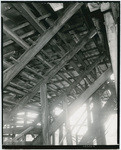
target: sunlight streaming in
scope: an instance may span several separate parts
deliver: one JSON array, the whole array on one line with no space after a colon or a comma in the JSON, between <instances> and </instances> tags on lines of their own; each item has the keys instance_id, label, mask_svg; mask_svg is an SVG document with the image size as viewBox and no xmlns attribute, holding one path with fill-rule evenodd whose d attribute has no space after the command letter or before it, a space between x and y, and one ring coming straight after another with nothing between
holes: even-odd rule
<instances>
[{"instance_id":1,"label":"sunlight streaming in","mask_svg":"<svg viewBox=\"0 0 121 150\"><path fill-rule=\"evenodd\" d=\"M114 114L110 115L109 119L106 121L105 126L105 130L106 130L105 132L106 136L105 134L106 138L106 144L111 145L112 144L114 144L112 145L117 144L117 114Z\"/></svg>"}]
</instances>

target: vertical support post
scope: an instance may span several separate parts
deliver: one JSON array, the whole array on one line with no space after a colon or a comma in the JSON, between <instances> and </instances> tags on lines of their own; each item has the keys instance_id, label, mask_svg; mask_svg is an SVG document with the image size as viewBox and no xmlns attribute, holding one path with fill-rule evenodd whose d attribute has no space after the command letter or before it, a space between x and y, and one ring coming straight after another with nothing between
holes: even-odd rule
<instances>
[{"instance_id":1,"label":"vertical support post","mask_svg":"<svg viewBox=\"0 0 121 150\"><path fill-rule=\"evenodd\" d=\"M96 137L97 143L97 145L106 145L105 132L103 123L101 113L101 100L99 98L99 94L97 93L95 93L93 97L93 129L94 133L93 131L94 137Z\"/></svg>"},{"instance_id":2,"label":"vertical support post","mask_svg":"<svg viewBox=\"0 0 121 150\"><path fill-rule=\"evenodd\" d=\"M115 79L115 83L116 91L117 93L117 25L116 25L111 12L108 11L108 12L104 13L104 17L106 30L108 42L110 54L112 65L113 70ZM109 8L110 10L110 3L102 3L101 5L101 9L102 13L103 11L107 11Z\"/></svg>"},{"instance_id":3,"label":"vertical support post","mask_svg":"<svg viewBox=\"0 0 121 150\"><path fill-rule=\"evenodd\" d=\"M48 120L49 114L49 110L47 96L47 87L45 83L43 83L40 87L40 95L42 110L42 129L43 141L43 145L49 145L50 140L49 139L49 134L48 130L49 132Z\"/></svg>"},{"instance_id":4,"label":"vertical support post","mask_svg":"<svg viewBox=\"0 0 121 150\"><path fill-rule=\"evenodd\" d=\"M61 141L61 143L60 145L63 145L63 140L62 143L61 140L62 140L63 136L63 124L59 129L59 144Z\"/></svg>"},{"instance_id":5,"label":"vertical support post","mask_svg":"<svg viewBox=\"0 0 121 150\"><path fill-rule=\"evenodd\" d=\"M91 126L91 113L90 108L89 104L90 106L89 100L89 98L86 103L87 116L87 120L88 128L92 127Z\"/></svg>"},{"instance_id":6,"label":"vertical support post","mask_svg":"<svg viewBox=\"0 0 121 150\"><path fill-rule=\"evenodd\" d=\"M76 133L76 145L78 145L78 135Z\"/></svg>"},{"instance_id":7,"label":"vertical support post","mask_svg":"<svg viewBox=\"0 0 121 150\"><path fill-rule=\"evenodd\" d=\"M23 135L23 142L22 140L23 145L26 145L26 135L27 134Z\"/></svg>"},{"instance_id":8,"label":"vertical support post","mask_svg":"<svg viewBox=\"0 0 121 150\"><path fill-rule=\"evenodd\" d=\"M66 134L67 132L66 137L67 141L67 145L73 145L72 140L71 132L69 119L68 108L68 103L66 94L64 94L62 98L63 98L63 107L65 111L66 116L65 114L66 120L65 118L66 122L65 120Z\"/></svg>"},{"instance_id":9,"label":"vertical support post","mask_svg":"<svg viewBox=\"0 0 121 150\"><path fill-rule=\"evenodd\" d=\"M55 145L55 131L52 135L52 145Z\"/></svg>"},{"instance_id":10,"label":"vertical support post","mask_svg":"<svg viewBox=\"0 0 121 150\"><path fill-rule=\"evenodd\" d=\"M90 108L89 104L90 106L89 98L86 103L87 116L87 120L88 130L89 133L87 134L91 135L91 113ZM93 141L90 141L91 142L87 144L92 145L93 145Z\"/></svg>"}]
</instances>

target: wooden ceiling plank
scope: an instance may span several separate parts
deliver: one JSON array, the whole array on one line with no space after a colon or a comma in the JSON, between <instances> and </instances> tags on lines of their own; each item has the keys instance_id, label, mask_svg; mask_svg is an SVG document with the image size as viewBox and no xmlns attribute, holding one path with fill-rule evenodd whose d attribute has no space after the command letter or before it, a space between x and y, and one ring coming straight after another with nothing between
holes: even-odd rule
<instances>
[{"instance_id":1,"label":"wooden ceiling plank","mask_svg":"<svg viewBox=\"0 0 121 150\"><path fill-rule=\"evenodd\" d=\"M36 45L30 48L31 49L27 52L25 52L19 60L19 63L18 63L12 67L12 68L5 73L3 75L3 88L19 73L32 58L47 44L50 40L62 27L73 15L74 14L80 9L83 3L75 3L68 8L67 9L64 13L63 16L58 19L50 29L45 32L39 39Z\"/></svg>"}]
</instances>

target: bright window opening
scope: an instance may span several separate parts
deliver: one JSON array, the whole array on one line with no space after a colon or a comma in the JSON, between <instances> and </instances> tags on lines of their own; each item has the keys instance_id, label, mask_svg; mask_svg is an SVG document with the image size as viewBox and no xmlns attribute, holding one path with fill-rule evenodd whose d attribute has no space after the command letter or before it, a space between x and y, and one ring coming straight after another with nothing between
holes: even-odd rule
<instances>
[{"instance_id":1,"label":"bright window opening","mask_svg":"<svg viewBox=\"0 0 121 150\"><path fill-rule=\"evenodd\" d=\"M95 138L93 141L93 145L97 145L97 140Z\"/></svg>"},{"instance_id":2,"label":"bright window opening","mask_svg":"<svg viewBox=\"0 0 121 150\"><path fill-rule=\"evenodd\" d=\"M19 125L17 126L15 127L24 127Z\"/></svg>"},{"instance_id":3,"label":"bright window opening","mask_svg":"<svg viewBox=\"0 0 121 150\"><path fill-rule=\"evenodd\" d=\"M56 130L55 135L55 145L59 145L59 130L60 129Z\"/></svg>"},{"instance_id":4,"label":"bright window opening","mask_svg":"<svg viewBox=\"0 0 121 150\"><path fill-rule=\"evenodd\" d=\"M107 101L102 101L102 107L104 107Z\"/></svg>"},{"instance_id":5,"label":"bright window opening","mask_svg":"<svg viewBox=\"0 0 121 150\"><path fill-rule=\"evenodd\" d=\"M57 11L63 8L63 3L49 3L53 10L56 11Z\"/></svg>"},{"instance_id":6,"label":"bright window opening","mask_svg":"<svg viewBox=\"0 0 121 150\"><path fill-rule=\"evenodd\" d=\"M65 123L63 125L63 134L65 135L66 134ZM64 138L63 143L63 145L67 145L66 138Z\"/></svg>"},{"instance_id":7,"label":"bright window opening","mask_svg":"<svg viewBox=\"0 0 121 150\"><path fill-rule=\"evenodd\" d=\"M34 138L33 138L31 134L27 134L29 135L26 135L26 141L33 141Z\"/></svg>"},{"instance_id":8,"label":"bright window opening","mask_svg":"<svg viewBox=\"0 0 121 150\"><path fill-rule=\"evenodd\" d=\"M38 123L37 126L41 126L41 123Z\"/></svg>"},{"instance_id":9,"label":"bright window opening","mask_svg":"<svg viewBox=\"0 0 121 150\"><path fill-rule=\"evenodd\" d=\"M21 121L17 121L16 123L23 124L24 122L22 119Z\"/></svg>"},{"instance_id":10,"label":"bright window opening","mask_svg":"<svg viewBox=\"0 0 121 150\"><path fill-rule=\"evenodd\" d=\"M27 124L30 124L34 121L27 121Z\"/></svg>"},{"instance_id":11,"label":"bright window opening","mask_svg":"<svg viewBox=\"0 0 121 150\"><path fill-rule=\"evenodd\" d=\"M27 115L27 117L32 118L36 118L38 115L39 114L28 112Z\"/></svg>"},{"instance_id":12,"label":"bright window opening","mask_svg":"<svg viewBox=\"0 0 121 150\"><path fill-rule=\"evenodd\" d=\"M76 124L77 121L84 112L86 109L86 105L85 104L79 109L71 116L69 120L70 120L70 124L71 126ZM85 117L85 113L80 120L81 122Z\"/></svg>"},{"instance_id":13,"label":"bright window opening","mask_svg":"<svg viewBox=\"0 0 121 150\"><path fill-rule=\"evenodd\" d=\"M114 75L113 73L110 77L111 80L114 80Z\"/></svg>"},{"instance_id":14,"label":"bright window opening","mask_svg":"<svg viewBox=\"0 0 121 150\"><path fill-rule=\"evenodd\" d=\"M117 144L117 114L112 114L112 116L111 114L109 118L105 123L105 129L106 143L108 145L113 145Z\"/></svg>"},{"instance_id":15,"label":"bright window opening","mask_svg":"<svg viewBox=\"0 0 121 150\"><path fill-rule=\"evenodd\" d=\"M17 115L24 115L26 113L24 112L21 112L17 113Z\"/></svg>"},{"instance_id":16,"label":"bright window opening","mask_svg":"<svg viewBox=\"0 0 121 150\"><path fill-rule=\"evenodd\" d=\"M91 103L90 106L90 111L93 107L93 103Z\"/></svg>"},{"instance_id":17,"label":"bright window opening","mask_svg":"<svg viewBox=\"0 0 121 150\"><path fill-rule=\"evenodd\" d=\"M70 125L72 130L73 144L74 145L76 144L75 140L73 140L77 138L78 142L79 142L87 131L88 130L87 125L87 117L86 104L83 104L82 107L79 108L70 118Z\"/></svg>"},{"instance_id":18,"label":"bright window opening","mask_svg":"<svg viewBox=\"0 0 121 150\"><path fill-rule=\"evenodd\" d=\"M91 119L91 123L93 123L93 115L91 110L91 117L90 115Z\"/></svg>"}]
</instances>

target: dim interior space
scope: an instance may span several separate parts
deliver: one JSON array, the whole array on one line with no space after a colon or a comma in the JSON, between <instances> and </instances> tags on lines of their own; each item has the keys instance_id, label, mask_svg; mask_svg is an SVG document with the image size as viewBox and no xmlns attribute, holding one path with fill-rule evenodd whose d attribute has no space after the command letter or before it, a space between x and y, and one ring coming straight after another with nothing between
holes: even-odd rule
<instances>
[{"instance_id":1,"label":"dim interior space","mask_svg":"<svg viewBox=\"0 0 121 150\"><path fill-rule=\"evenodd\" d=\"M3 73L2 104L3 125L2 128L3 145L17 145L21 146L28 145L28 146L33 145L39 146L44 145L118 145L118 106L119 102L118 93L119 92L118 85L119 81L118 76L119 46L119 2L63 2L42 2L38 1L20 2L14 2L2 2L1 5L2 29L2 69Z\"/></svg>"}]
</instances>

